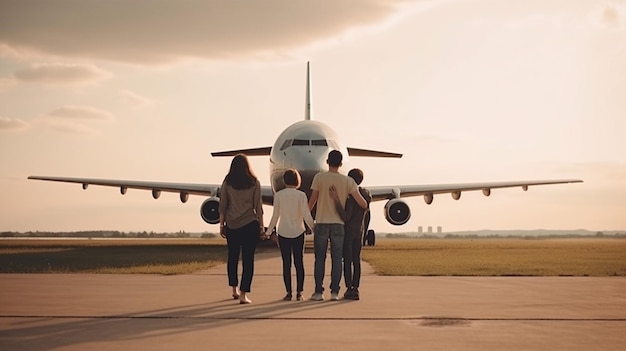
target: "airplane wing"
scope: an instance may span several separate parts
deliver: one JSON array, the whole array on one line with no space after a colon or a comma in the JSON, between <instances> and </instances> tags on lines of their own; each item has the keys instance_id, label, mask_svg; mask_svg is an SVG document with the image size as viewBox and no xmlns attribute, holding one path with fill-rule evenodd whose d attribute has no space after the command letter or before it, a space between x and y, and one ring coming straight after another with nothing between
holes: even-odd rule
<instances>
[{"instance_id":1,"label":"airplane wing","mask_svg":"<svg viewBox=\"0 0 626 351\"><path fill-rule=\"evenodd\" d=\"M186 202L189 195L212 196L219 196L221 184L203 184L183 183L161 182L149 181L119 180L84 178L54 177L42 176L29 176L28 179L82 184L83 189L87 189L89 185L116 187L120 189L121 194L125 194L128 189L138 189L151 191L153 198L157 199L162 192L168 192L179 193L181 202ZM273 204L273 194L270 186L262 186L262 196L264 204Z\"/></svg>"},{"instance_id":2,"label":"airplane wing","mask_svg":"<svg viewBox=\"0 0 626 351\"><path fill-rule=\"evenodd\" d=\"M349 156L364 157L382 157L397 158L401 158L403 154L389 152L379 151L349 147L347 148Z\"/></svg>"},{"instance_id":3,"label":"airplane wing","mask_svg":"<svg viewBox=\"0 0 626 351\"><path fill-rule=\"evenodd\" d=\"M269 156L271 152L272 147L258 147L260 148L255 148L232 150L216 152L212 152L211 155L214 157L233 156L240 153L244 154L248 156ZM349 147L347 148L349 156L364 157L377 157L400 158L402 157L402 154L389 152L372 150Z\"/></svg>"},{"instance_id":4,"label":"airplane wing","mask_svg":"<svg viewBox=\"0 0 626 351\"><path fill-rule=\"evenodd\" d=\"M213 152L210 154L214 157L234 156L240 153L249 156L269 156L271 152L272 147L261 147L257 148L243 149L217 152Z\"/></svg>"},{"instance_id":5,"label":"airplane wing","mask_svg":"<svg viewBox=\"0 0 626 351\"><path fill-rule=\"evenodd\" d=\"M577 183L582 182L582 180L574 179L562 179L560 180L538 180L518 181L496 182L471 183L449 184L423 185L383 186L366 187L372 195L372 200L376 201L388 199L400 198L418 196L425 196L425 200L429 205L432 201L433 195L438 194L451 193L454 199L458 200L464 191L472 191L481 190L485 196L489 196L492 189L500 188L521 187L525 192L529 186L554 184Z\"/></svg>"}]
</instances>

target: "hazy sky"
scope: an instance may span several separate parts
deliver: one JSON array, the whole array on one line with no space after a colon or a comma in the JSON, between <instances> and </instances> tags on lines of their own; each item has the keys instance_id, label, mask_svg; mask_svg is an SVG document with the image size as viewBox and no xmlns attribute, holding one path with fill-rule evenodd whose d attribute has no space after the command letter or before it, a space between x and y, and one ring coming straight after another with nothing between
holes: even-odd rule
<instances>
[{"instance_id":1,"label":"hazy sky","mask_svg":"<svg viewBox=\"0 0 626 351\"><path fill-rule=\"evenodd\" d=\"M365 171L364 185L422 184L569 178L583 179L585 183L496 190L487 198L479 192L466 192L458 202L447 195L436 196L430 207L420 198L408 199L413 218L400 228L387 224L382 213L384 202L374 203L372 228L385 232L415 231L418 226L442 226L445 231L488 229L626 229L626 0L481 0L419 1L361 0L306 1L280 0L259 1L87 0L0 0L0 230L26 231L30 230L217 231L199 218L200 197L191 197L187 204L180 203L177 194L165 193L156 201L148 191L131 190L122 197L117 188L91 186L86 192L78 185L25 180L30 175L84 177L221 184L231 159L210 157L212 151L272 145L282 129L304 117L306 61L311 61L313 117L335 129L348 146L405 153L403 159L352 158L345 168L357 166ZM268 157L254 157L253 166L262 183L268 184ZM272 207L265 207L267 220Z\"/></svg>"}]
</instances>

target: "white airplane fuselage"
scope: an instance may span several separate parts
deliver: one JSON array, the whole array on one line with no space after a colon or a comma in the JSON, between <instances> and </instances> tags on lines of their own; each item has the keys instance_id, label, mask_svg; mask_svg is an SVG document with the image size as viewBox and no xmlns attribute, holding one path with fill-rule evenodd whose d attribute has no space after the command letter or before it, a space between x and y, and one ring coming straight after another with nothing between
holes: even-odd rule
<instances>
[{"instance_id":1,"label":"white airplane fuselage","mask_svg":"<svg viewBox=\"0 0 626 351\"><path fill-rule=\"evenodd\" d=\"M331 150L338 150L342 152L345 162L348 156L348 151L335 132L328 126L320 122L312 120L304 120L293 124L284 130L278 137L271 151L270 158L270 176L272 191L276 192L284 188L283 175L286 169L295 169L300 173L302 180L300 189L310 196L311 183L315 174L329 169L326 162L328 154Z\"/></svg>"}]
</instances>

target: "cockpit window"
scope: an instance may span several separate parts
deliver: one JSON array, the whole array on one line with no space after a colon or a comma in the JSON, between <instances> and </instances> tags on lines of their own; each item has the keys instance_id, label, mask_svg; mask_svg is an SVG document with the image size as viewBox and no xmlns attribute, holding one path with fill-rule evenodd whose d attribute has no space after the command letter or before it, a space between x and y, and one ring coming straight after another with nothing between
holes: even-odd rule
<instances>
[{"instance_id":1,"label":"cockpit window","mask_svg":"<svg viewBox=\"0 0 626 351\"><path fill-rule=\"evenodd\" d=\"M292 139L287 139L283 144L280 149L282 151L286 149L290 146L291 146L291 145L293 141Z\"/></svg>"},{"instance_id":2,"label":"cockpit window","mask_svg":"<svg viewBox=\"0 0 626 351\"><path fill-rule=\"evenodd\" d=\"M309 140L299 139L294 139L292 145L297 146L307 146L311 143L310 142Z\"/></svg>"},{"instance_id":3,"label":"cockpit window","mask_svg":"<svg viewBox=\"0 0 626 351\"><path fill-rule=\"evenodd\" d=\"M283 144L280 149L282 151L292 146L330 146L335 149L340 149L334 140L320 139L309 140L305 139L287 139Z\"/></svg>"}]
</instances>

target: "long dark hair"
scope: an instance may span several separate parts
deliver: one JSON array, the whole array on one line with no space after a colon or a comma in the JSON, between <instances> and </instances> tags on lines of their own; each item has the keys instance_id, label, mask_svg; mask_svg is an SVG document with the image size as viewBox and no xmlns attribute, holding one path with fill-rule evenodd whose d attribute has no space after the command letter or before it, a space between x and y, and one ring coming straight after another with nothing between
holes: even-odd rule
<instances>
[{"instance_id":1,"label":"long dark hair","mask_svg":"<svg viewBox=\"0 0 626 351\"><path fill-rule=\"evenodd\" d=\"M229 185L236 189L248 189L256 184L257 178L254 173L250 167L247 156L244 154L236 154L231 163L230 169L228 173L225 178L225 182Z\"/></svg>"}]
</instances>

